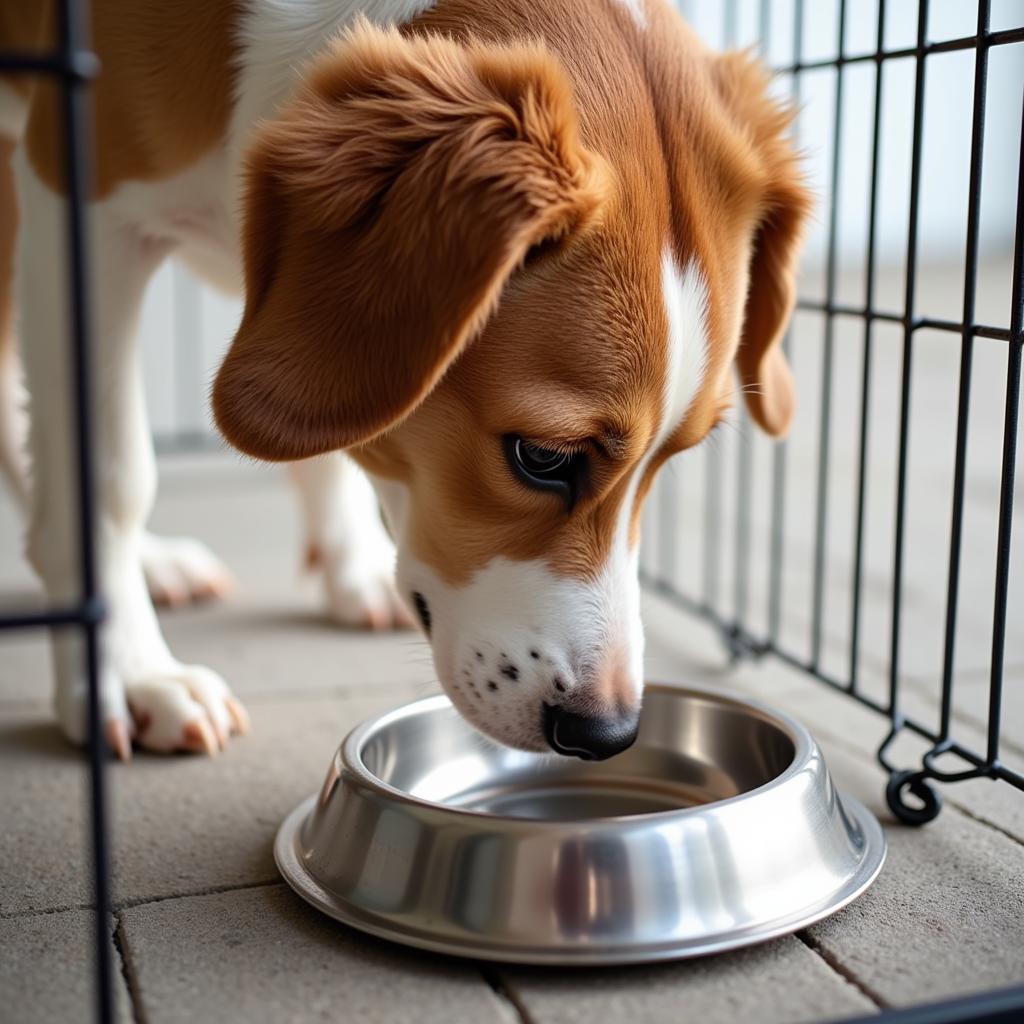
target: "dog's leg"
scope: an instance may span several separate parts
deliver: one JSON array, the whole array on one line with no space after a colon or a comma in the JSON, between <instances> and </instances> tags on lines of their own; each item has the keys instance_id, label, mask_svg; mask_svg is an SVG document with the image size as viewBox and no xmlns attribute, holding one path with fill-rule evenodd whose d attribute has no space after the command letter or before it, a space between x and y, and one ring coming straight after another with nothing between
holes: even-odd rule
<instances>
[{"instance_id":1,"label":"dog's leg","mask_svg":"<svg viewBox=\"0 0 1024 1024\"><path fill-rule=\"evenodd\" d=\"M143 535L141 547L142 564L151 597L158 606L178 607L194 602L224 598L235 588L234 577L225 564L204 544L195 538L161 536L146 531ZM238 295L241 290L241 280L233 281L226 277L223 266L200 249L178 248L175 253L176 260L188 267L199 279L227 294Z\"/></svg>"},{"instance_id":2,"label":"dog's leg","mask_svg":"<svg viewBox=\"0 0 1024 1024\"><path fill-rule=\"evenodd\" d=\"M395 548L383 525L375 493L364 473L347 457L337 453L292 464L290 470L298 488L305 522L307 567L323 572L328 609L333 618L345 625L387 629L412 626L413 621L394 588Z\"/></svg>"},{"instance_id":3,"label":"dog's leg","mask_svg":"<svg viewBox=\"0 0 1024 1024\"><path fill-rule=\"evenodd\" d=\"M0 471L7 479L12 493L19 506L26 507L28 499L28 474L25 448L27 421L14 333L14 270L18 217L13 160L17 143L14 137L0 133ZM12 91L0 82L0 129L9 121L12 132L15 127L13 114L3 117L4 104L13 106L15 98Z\"/></svg>"},{"instance_id":4,"label":"dog's leg","mask_svg":"<svg viewBox=\"0 0 1024 1024\"><path fill-rule=\"evenodd\" d=\"M169 652L161 633L141 569L141 537L155 492L155 463L144 405L138 352L132 336L146 283L167 252L165 244L147 239L117 219L112 209L100 204L92 209L93 245L92 277L97 314L94 353L96 382L98 555L101 583L109 605L109 620L104 631L104 675L102 681L102 711L108 738L119 755L128 756L130 735L150 750L218 750L232 730L245 731L245 714L219 676L204 667L182 665ZM75 596L78 584L75 536L74 467L69 394L63 204L29 173L24 183L25 234L21 280L23 355L31 400L30 451L33 477L28 552L51 600L66 602ZM84 689L76 637L63 633L53 638L57 715L64 731L74 742L85 739Z\"/></svg>"}]
</instances>

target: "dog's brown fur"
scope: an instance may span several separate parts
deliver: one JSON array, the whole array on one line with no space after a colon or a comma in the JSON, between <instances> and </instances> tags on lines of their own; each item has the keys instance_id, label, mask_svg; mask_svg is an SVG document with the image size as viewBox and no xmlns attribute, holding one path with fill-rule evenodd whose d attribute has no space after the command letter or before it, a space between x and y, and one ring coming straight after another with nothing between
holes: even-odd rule
<instances>
[{"instance_id":1,"label":"dog's brown fur","mask_svg":"<svg viewBox=\"0 0 1024 1024\"><path fill-rule=\"evenodd\" d=\"M233 36L242 0L162 0L158 3L139 3L132 0L96 0L91 6L90 45L101 59L101 71L92 89L93 120L95 127L92 196L102 200L123 182L167 179L192 164L222 140L234 100ZM62 118L58 86L53 79L11 75L2 81L32 100L25 141L28 160L38 177L55 191L63 191ZM53 0L21 0L4 4L0 14L0 47L25 52L44 52L57 38Z\"/></svg>"},{"instance_id":2,"label":"dog's brown fur","mask_svg":"<svg viewBox=\"0 0 1024 1024\"><path fill-rule=\"evenodd\" d=\"M765 97L766 77L743 55L720 58L706 50L673 16L641 33L617 5L587 6L590 40L565 29L577 15L572 1L481 6L449 0L400 32L361 27L318 58L301 97L264 131L252 154L247 202L247 309L213 396L218 423L233 443L261 458L292 458L355 444L354 456L376 474L404 480L417 503L413 552L455 584L493 558L544 559L561 572L589 576L605 561L631 473L657 430L667 355L660 258L669 238L680 266L697 259L708 284L710 351L705 382L684 421L649 463L633 508L634 527L643 495L664 458L701 440L731 402L731 366L743 328L739 365L753 418L771 433L784 433L793 412L792 383L777 343L793 302L794 260L808 200L783 133L790 115ZM585 445L593 452L590 488L568 523L548 499L526 491L510 478L497 442L508 431L549 444ZM535 259L515 271L532 246L547 241Z\"/></svg>"},{"instance_id":3,"label":"dog's brown fur","mask_svg":"<svg viewBox=\"0 0 1024 1024\"><path fill-rule=\"evenodd\" d=\"M414 551L451 581L461 581L492 557L544 558L562 572L591 574L605 557L632 471L655 433L666 360L659 255L669 239L680 267L696 259L708 286L709 355L704 384L678 428L649 462L635 493L633 523L658 466L670 455L701 440L731 403L734 358L752 417L771 434L785 433L793 413L793 386L778 341L793 304L795 259L809 203L786 132L790 114L767 96L767 77L746 55L710 53L667 7L651 4L642 30L622 5L563 0L493 4L446 0L399 30L359 29L326 48L311 68L299 97L262 132L250 156L244 246L247 293L245 317L216 384L213 406L223 432L240 448L265 459L297 458L345 446L372 471L410 483L421 511ZM96 88L96 198L127 181L169 178L222 142L232 103L232 34L241 4L174 0L144 10L122 0L95 3L92 36L105 68ZM494 438L507 430L547 443L586 444L594 451L592 484L570 525L510 479ZM48 186L60 188L56 93L46 85L33 98L27 134L28 160ZM32 49L53 34L51 6L44 3L33 17L0 16L0 39ZM0 233L0 317L10 314L4 261L13 249L13 215Z\"/></svg>"},{"instance_id":4,"label":"dog's brown fur","mask_svg":"<svg viewBox=\"0 0 1024 1024\"><path fill-rule=\"evenodd\" d=\"M607 170L578 143L571 90L557 66L540 47L464 47L440 36L406 41L398 33L365 29L335 46L311 68L302 95L266 129L250 158L245 246L247 300L244 321L217 381L213 402L221 429L236 446L264 458L297 459L370 441L416 407L492 313L502 286L532 244L584 230L608 191Z\"/></svg>"}]
</instances>

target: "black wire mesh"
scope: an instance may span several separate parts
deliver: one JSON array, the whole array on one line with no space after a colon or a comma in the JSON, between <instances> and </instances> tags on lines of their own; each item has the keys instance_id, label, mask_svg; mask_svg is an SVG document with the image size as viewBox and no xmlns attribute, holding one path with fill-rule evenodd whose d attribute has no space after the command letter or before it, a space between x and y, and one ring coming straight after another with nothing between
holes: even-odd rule
<instances>
[{"instance_id":1,"label":"black wire mesh","mask_svg":"<svg viewBox=\"0 0 1024 1024\"><path fill-rule=\"evenodd\" d=\"M922 824L939 813L942 799L930 783L987 777L1024 790L1024 774L1000 760L1003 689L1024 307L1024 148L1017 158L1017 192L1012 248L1012 293L1006 326L976 322L989 58L995 48L1024 42L1024 25L991 31L991 0L978 3L975 34L929 42L929 1L918 3L914 46L886 48L887 2L879 0L873 50L851 55L846 50L852 3L838 0L833 55L804 59L806 19L822 12L797 0L792 5L791 58L774 69L799 108L805 98L803 81L809 73L833 73L831 132L813 142L830 151L823 257L824 296L799 298L797 312L819 318L814 337L822 363L816 394L800 396L817 406L818 432L814 471L799 480L814 491L796 496L813 504L809 639L806 652L783 637L784 577L788 565L786 530L793 494L788 443L777 446L772 454L767 609L763 627L751 626L751 495L754 456L747 440L738 443L732 520L722 512L726 502L724 461L712 449L705 462L700 593L676 574L679 523L691 512L680 505L678 486L663 482L657 502L656 558L644 561L644 584L670 602L715 624L734 657L773 655L889 718L890 728L877 756L890 775L887 797L893 811L907 823ZM912 398L915 354L922 331L958 335L960 347L953 482L942 640L941 696L937 727L904 712L903 656ZM979 750L954 737L953 702L956 678L956 646L962 567L972 372L976 338L1006 346L1005 392L992 604L986 744ZM960 321L919 314L920 230L926 87L930 58L960 51L973 51L974 61L962 311ZM886 694L869 694L862 684L866 501L869 484L874 370L879 324L899 330L900 361ZM861 324L861 350L853 520L854 528L845 675L826 665L823 652L828 564L827 539L835 502L833 469L836 335L839 323ZM914 73L902 311L878 309L880 192L888 170L881 149L886 77L895 62L912 62ZM843 152L846 83L851 67L874 65L863 305L839 301L837 248L841 174L847 154ZM891 758L894 741L905 731L924 738L930 745L918 768L900 769ZM739 3L716 5L726 44L736 43ZM733 546L732 609L723 609L723 547ZM763 0L757 14L759 46L767 54L773 11ZM937 762L948 754L961 760L957 770L943 769Z\"/></svg>"}]
</instances>

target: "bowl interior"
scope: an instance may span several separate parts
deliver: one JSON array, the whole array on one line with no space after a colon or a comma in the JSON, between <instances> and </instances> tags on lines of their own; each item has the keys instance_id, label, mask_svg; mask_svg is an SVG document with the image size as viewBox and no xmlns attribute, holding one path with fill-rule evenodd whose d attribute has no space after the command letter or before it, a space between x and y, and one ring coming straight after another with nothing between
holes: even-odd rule
<instances>
[{"instance_id":1,"label":"bowl interior","mask_svg":"<svg viewBox=\"0 0 1024 1024\"><path fill-rule=\"evenodd\" d=\"M757 710L722 698L664 687L647 688L637 741L628 751L604 762L585 762L552 754L533 754L502 748L479 735L446 701L431 702L384 721L364 738L359 751L364 768L384 784L428 802L500 816L561 821L640 815L682 809L736 796L773 781L791 765L796 754L796 742L782 723Z\"/></svg>"}]
</instances>

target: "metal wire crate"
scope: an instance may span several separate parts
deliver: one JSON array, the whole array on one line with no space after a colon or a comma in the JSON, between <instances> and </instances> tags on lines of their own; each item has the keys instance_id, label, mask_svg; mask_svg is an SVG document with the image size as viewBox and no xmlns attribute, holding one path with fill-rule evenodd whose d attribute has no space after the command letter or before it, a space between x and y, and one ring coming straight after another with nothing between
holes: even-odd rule
<instances>
[{"instance_id":1,"label":"metal wire crate","mask_svg":"<svg viewBox=\"0 0 1024 1024\"><path fill-rule=\"evenodd\" d=\"M645 585L673 603L715 623L734 658L774 656L887 717L891 726L877 756L890 775L886 798L895 815L909 824L931 821L941 810L941 797L932 785L986 776L1024 790L1024 775L1000 761L1002 706L1024 315L1024 149L1017 159L1017 194L1012 246L1012 292L1005 324L979 323L976 318L983 164L990 55L995 48L1024 42L1024 26L990 31L991 0L978 3L974 34L929 42L929 1L918 3L914 46L886 48L886 1L879 0L874 49L852 55L845 44L850 23L847 0L839 0L833 54L808 60L804 54L805 4L794 0L790 60L774 70L799 105L806 75L822 71L834 76L824 258L824 295L798 298L797 311L814 319L809 335L821 351L820 381L801 400L813 407L817 426L815 470L794 481L787 463L788 444L777 445L771 454L770 516L765 528L769 560L762 626L753 626L751 481L755 468L750 440L742 437L736 448L731 537L723 524L726 465L713 444L703 456L702 594L677 571L678 526L687 514L671 475L658 486L653 554L642 566ZM901 669L910 469L910 425L914 359L923 332L950 334L960 339L956 432L942 638L941 701L937 725L904 713ZM956 737L953 713L956 676L956 652L974 356L978 339L1005 348L1005 392L993 586L986 748L978 751ZM919 224L927 68L937 55L970 50L974 60L962 313L957 321L925 315L919 304ZM878 358L880 324L898 329L900 352L896 470L885 695L867 693L862 683L865 537L874 360ZM859 326L859 372L852 550L844 672L823 663L829 520L836 512L830 462L834 447L837 333L839 323ZM880 192L886 168L881 146L885 79L895 62L913 62L913 104L902 309L880 309L876 297ZM873 106L862 300L855 303L839 301L837 247L845 85L855 65L873 65ZM812 578L806 648L782 634L787 519L796 500L813 505ZM906 730L931 744L919 767L900 768L889 755L895 739ZM735 41L738 2L719 6L726 42ZM722 596L723 551L732 544L732 608ZM759 4L759 43L764 53L770 44L771 4ZM953 770L939 765L942 760L960 759Z\"/></svg>"}]
</instances>

